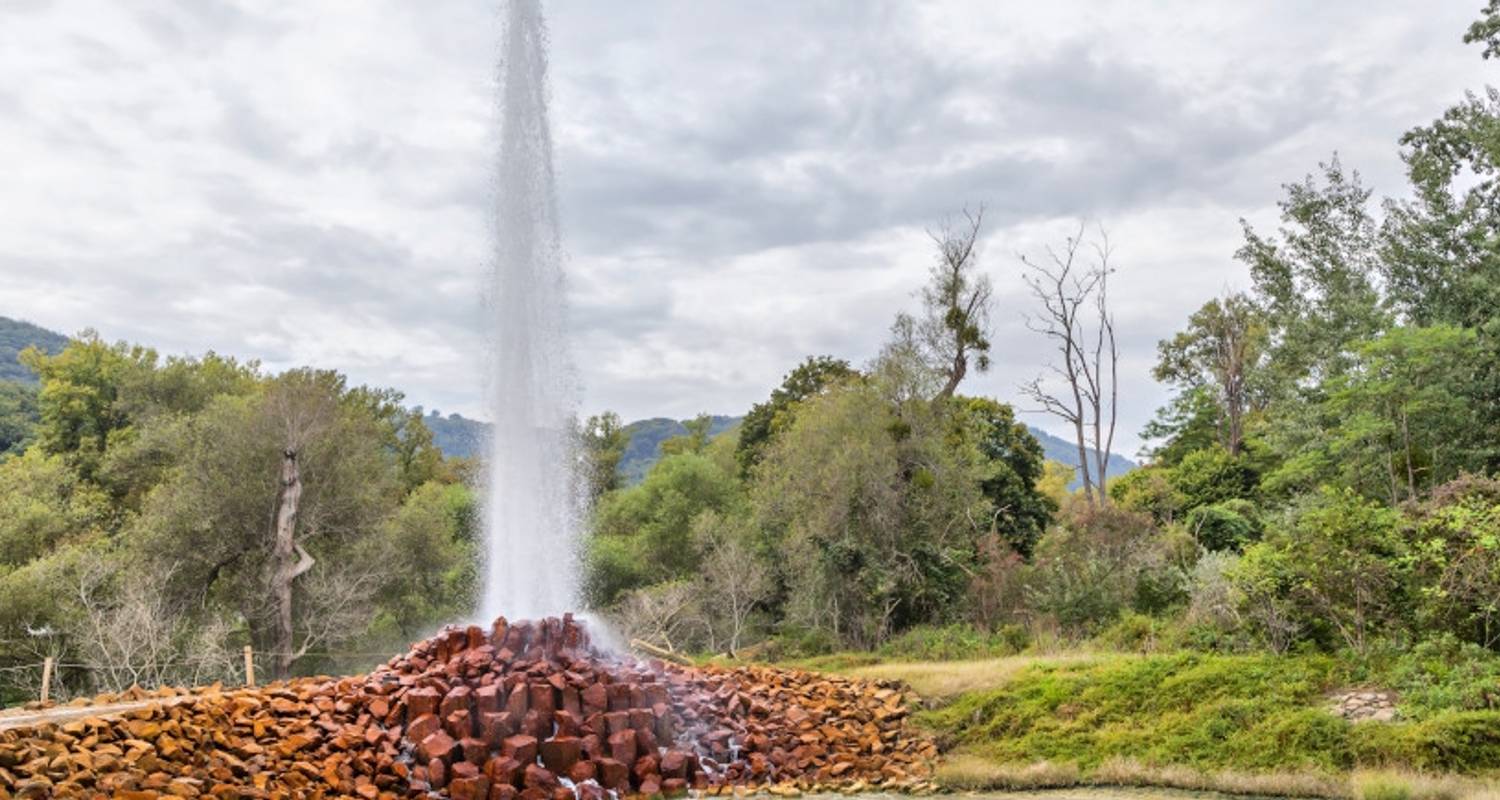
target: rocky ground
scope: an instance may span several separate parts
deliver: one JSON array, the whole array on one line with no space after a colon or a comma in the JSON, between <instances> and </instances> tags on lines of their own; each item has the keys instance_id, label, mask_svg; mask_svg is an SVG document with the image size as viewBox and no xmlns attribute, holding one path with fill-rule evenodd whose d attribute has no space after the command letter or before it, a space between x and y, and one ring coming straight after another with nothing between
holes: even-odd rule
<instances>
[{"instance_id":1,"label":"rocky ground","mask_svg":"<svg viewBox=\"0 0 1500 800\"><path fill-rule=\"evenodd\" d=\"M512 625L501 619L490 629L449 629L365 677L298 680L261 689L203 693L110 716L95 716L0 732L0 800L16 797L153 797L384 798L431 796L499 800L599 800L607 796L709 794L754 787L785 795L820 790L926 790L937 748L905 722L912 698L898 685L762 667L686 667L613 655L592 646L582 625L566 617Z\"/></svg>"}]
</instances>

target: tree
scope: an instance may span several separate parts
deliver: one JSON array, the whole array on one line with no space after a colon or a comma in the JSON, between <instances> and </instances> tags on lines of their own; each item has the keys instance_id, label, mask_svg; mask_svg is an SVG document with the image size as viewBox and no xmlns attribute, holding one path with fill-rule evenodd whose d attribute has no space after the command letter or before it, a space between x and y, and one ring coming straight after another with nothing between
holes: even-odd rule
<instances>
[{"instance_id":1,"label":"tree","mask_svg":"<svg viewBox=\"0 0 1500 800\"><path fill-rule=\"evenodd\" d=\"M65 456L84 478L92 478L107 447L111 433L125 428L129 423L128 415L117 402L122 384L127 380L127 373L154 368L156 358L154 350L124 344L108 345L93 331L85 330L56 355L49 355L36 348L28 348L21 353L19 360L38 375L41 382L38 401L41 423L37 431L38 444L48 453Z\"/></svg>"},{"instance_id":2,"label":"tree","mask_svg":"<svg viewBox=\"0 0 1500 800\"><path fill-rule=\"evenodd\" d=\"M1463 39L1464 43L1473 43L1478 42L1484 44L1483 58L1500 57L1500 0L1489 0L1482 12L1480 19L1471 24Z\"/></svg>"},{"instance_id":3,"label":"tree","mask_svg":"<svg viewBox=\"0 0 1500 800\"><path fill-rule=\"evenodd\" d=\"M336 645L360 634L375 615L374 597L390 571L401 568L379 552L376 538L368 535L393 513L402 495L399 466L389 446L388 429L374 413L366 395L348 388L337 373L294 369L269 381L252 395L216 397L197 417L184 442L179 464L147 501L129 539L138 556L173 575L166 585L178 609L230 608L246 620L252 640L275 657L275 673L287 675L299 659L319 647Z\"/></svg>"},{"instance_id":4,"label":"tree","mask_svg":"<svg viewBox=\"0 0 1500 800\"><path fill-rule=\"evenodd\" d=\"M1322 165L1322 183L1309 176L1303 182L1285 185L1287 196L1280 203L1282 224L1278 237L1263 237L1242 219L1245 242L1235 256L1250 268L1259 307L1264 310L1276 388L1285 395L1342 373L1350 366L1354 346L1384 329L1387 324L1376 285L1379 265L1375 223L1369 211L1370 190L1362 186L1357 172L1346 173L1337 157Z\"/></svg>"},{"instance_id":5,"label":"tree","mask_svg":"<svg viewBox=\"0 0 1500 800\"><path fill-rule=\"evenodd\" d=\"M752 617L760 605L768 599L773 588L770 571L754 551L753 542L756 533L753 523L747 515L726 516L710 512L698 516L694 525L699 551L703 553L698 582L701 590L698 595L709 650L726 651L731 655L738 651L749 629Z\"/></svg>"},{"instance_id":6,"label":"tree","mask_svg":"<svg viewBox=\"0 0 1500 800\"><path fill-rule=\"evenodd\" d=\"M584 466L591 504L596 502L607 493L619 488L618 467L630 440L617 413L607 412L589 417L582 429Z\"/></svg>"},{"instance_id":7,"label":"tree","mask_svg":"<svg viewBox=\"0 0 1500 800\"><path fill-rule=\"evenodd\" d=\"M748 475L776 434L787 425L793 408L800 402L857 377L859 373L852 368L847 361L829 356L809 356L783 378L781 385L773 390L768 401L755 404L745 416L741 424L736 453L743 475Z\"/></svg>"},{"instance_id":8,"label":"tree","mask_svg":"<svg viewBox=\"0 0 1500 800\"><path fill-rule=\"evenodd\" d=\"M1422 621L1429 629L1446 630L1486 648L1500 649L1500 479L1465 476L1438 487L1416 510L1408 526L1421 596Z\"/></svg>"},{"instance_id":9,"label":"tree","mask_svg":"<svg viewBox=\"0 0 1500 800\"><path fill-rule=\"evenodd\" d=\"M988 398L956 397L955 402L956 439L978 448L986 473L980 481L981 490L991 503L990 525L1016 553L1028 558L1057 506L1037 488L1043 476L1043 456L1041 446L1025 425L1017 422L1012 407Z\"/></svg>"},{"instance_id":10,"label":"tree","mask_svg":"<svg viewBox=\"0 0 1500 800\"><path fill-rule=\"evenodd\" d=\"M1145 449L1145 453L1153 463L1166 467L1174 466L1191 453L1221 445L1222 431L1220 407L1213 391L1206 385L1179 391L1166 405L1158 409L1155 415L1142 429L1141 436L1144 440L1161 443Z\"/></svg>"},{"instance_id":11,"label":"tree","mask_svg":"<svg viewBox=\"0 0 1500 800\"><path fill-rule=\"evenodd\" d=\"M1158 344L1158 362L1153 372L1155 379L1175 384L1181 393L1206 389L1215 402L1219 443L1233 456L1238 456L1243 445L1246 415L1263 404L1263 396L1255 382L1265 354L1268 332L1253 301L1245 294L1230 294L1220 299L1210 300L1190 317L1187 329Z\"/></svg>"},{"instance_id":12,"label":"tree","mask_svg":"<svg viewBox=\"0 0 1500 800\"><path fill-rule=\"evenodd\" d=\"M1107 469L1115 432L1118 392L1117 375L1119 356L1113 315L1108 302L1108 276L1114 271L1110 264L1111 251L1107 235L1101 229L1099 241L1088 245L1094 256L1093 264L1083 264L1084 230L1081 225L1077 234L1066 239L1061 251L1048 247L1042 260L1021 256L1027 271L1024 277L1042 311L1028 319L1028 326L1048 339L1059 359L1048 367L1063 385L1054 391L1038 378L1022 387L1022 391L1045 411L1065 421L1074 429L1084 496L1090 503L1106 503Z\"/></svg>"},{"instance_id":13,"label":"tree","mask_svg":"<svg viewBox=\"0 0 1500 800\"><path fill-rule=\"evenodd\" d=\"M683 435L675 436L663 441L660 447L660 453L664 456L688 453L697 454L703 453L710 443L713 418L704 412L691 420L684 421L683 426L686 431Z\"/></svg>"},{"instance_id":14,"label":"tree","mask_svg":"<svg viewBox=\"0 0 1500 800\"><path fill-rule=\"evenodd\" d=\"M683 452L666 456L656 463L641 484L603 496L597 507L585 561L585 592L591 606L602 609L615 603L624 592L659 581L694 576L701 557L694 536L695 519L706 512L724 513L744 500L733 466L706 453Z\"/></svg>"},{"instance_id":15,"label":"tree","mask_svg":"<svg viewBox=\"0 0 1500 800\"><path fill-rule=\"evenodd\" d=\"M30 442L40 418L37 405L37 392L34 386L14 381L0 380L0 458L9 453L20 453Z\"/></svg>"},{"instance_id":16,"label":"tree","mask_svg":"<svg viewBox=\"0 0 1500 800\"><path fill-rule=\"evenodd\" d=\"M983 206L975 212L962 211L963 221L956 224L947 222L937 232L928 232L937 248L938 259L931 269L929 283L922 291L923 317L915 325L925 354L934 369L945 377L937 396L945 400L951 397L968 372L971 357L978 372L988 371L990 343L988 331L992 289L988 276L978 272L976 247L983 220Z\"/></svg>"},{"instance_id":17,"label":"tree","mask_svg":"<svg viewBox=\"0 0 1500 800\"><path fill-rule=\"evenodd\" d=\"M980 537L988 530L990 506L980 487L985 465L974 447L953 447L947 407L908 394L902 386L902 369L878 364L870 381L847 384L800 404L787 427L767 451L751 488L751 507L786 592L783 614L788 619L856 646L869 646L912 624L935 621L952 612L963 599Z\"/></svg>"}]
</instances>

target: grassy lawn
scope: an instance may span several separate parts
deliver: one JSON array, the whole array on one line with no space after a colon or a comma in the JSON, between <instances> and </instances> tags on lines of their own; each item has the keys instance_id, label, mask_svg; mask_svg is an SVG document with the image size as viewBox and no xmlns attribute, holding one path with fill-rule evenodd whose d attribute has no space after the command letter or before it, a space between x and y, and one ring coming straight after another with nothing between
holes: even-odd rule
<instances>
[{"instance_id":1,"label":"grassy lawn","mask_svg":"<svg viewBox=\"0 0 1500 800\"><path fill-rule=\"evenodd\" d=\"M917 723L931 730L948 752L938 777L952 789L1018 789L1083 785L1163 786L1253 794L1407 800L1500 796L1493 779L1500 774L1500 710L1444 711L1392 723L1345 721L1327 711L1329 693L1344 686L1346 670L1325 656L1167 654L1146 656L1114 654L1066 653L945 662L876 659L868 656L836 656L804 662L802 666L869 678L904 680L936 706L917 715Z\"/></svg>"}]
</instances>

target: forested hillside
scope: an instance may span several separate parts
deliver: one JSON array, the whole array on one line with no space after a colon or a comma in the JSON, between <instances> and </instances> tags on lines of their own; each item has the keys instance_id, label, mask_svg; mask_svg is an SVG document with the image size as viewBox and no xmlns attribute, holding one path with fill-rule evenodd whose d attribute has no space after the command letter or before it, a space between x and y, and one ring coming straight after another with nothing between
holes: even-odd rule
<instances>
[{"instance_id":1,"label":"forested hillside","mask_svg":"<svg viewBox=\"0 0 1500 800\"><path fill-rule=\"evenodd\" d=\"M67 344L67 337L25 321L0 316L0 381L18 381L35 384L37 375L20 363L18 356L26 348L34 346L48 354L56 354Z\"/></svg>"},{"instance_id":2,"label":"forested hillside","mask_svg":"<svg viewBox=\"0 0 1500 800\"><path fill-rule=\"evenodd\" d=\"M659 459L661 446L666 440L688 434L687 420L674 420L666 418L653 418L624 424L627 442L617 467L620 479L626 486L639 483ZM447 456L465 458L482 456L481 449L489 424L457 414L440 415L431 411L423 420L433 432L434 442ZM1076 469L1079 460L1077 445L1033 426L1028 426L1028 430L1040 443L1045 459ZM744 417L712 415L709 436L714 437L733 431ZM1124 474L1137 466L1133 461L1114 452L1109 458L1109 473L1116 476ZM1079 489L1082 479L1075 473L1067 483L1068 489ZM1095 451L1088 449L1089 458L1095 458Z\"/></svg>"}]
</instances>

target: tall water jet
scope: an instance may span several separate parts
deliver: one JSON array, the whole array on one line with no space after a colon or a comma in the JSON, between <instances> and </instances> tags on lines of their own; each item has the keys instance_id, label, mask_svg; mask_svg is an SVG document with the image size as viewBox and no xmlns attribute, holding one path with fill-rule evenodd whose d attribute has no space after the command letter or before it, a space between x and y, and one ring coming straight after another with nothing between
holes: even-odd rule
<instances>
[{"instance_id":1,"label":"tall water jet","mask_svg":"<svg viewBox=\"0 0 1500 800\"><path fill-rule=\"evenodd\" d=\"M576 409L576 389L565 336L564 276L558 229L548 108L546 29L539 0L510 0L506 17L499 94L501 125L495 216L494 260L490 290L491 336L486 395L494 427L489 453L484 587L481 594L480 619L535 617L567 611L577 599L578 510L571 428Z\"/></svg>"}]
</instances>

